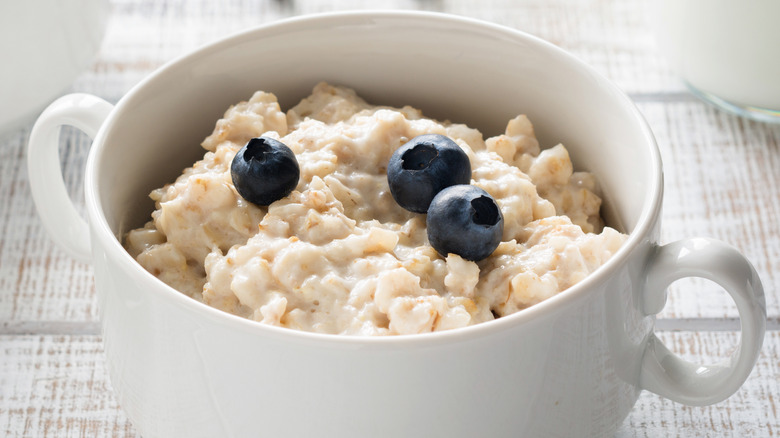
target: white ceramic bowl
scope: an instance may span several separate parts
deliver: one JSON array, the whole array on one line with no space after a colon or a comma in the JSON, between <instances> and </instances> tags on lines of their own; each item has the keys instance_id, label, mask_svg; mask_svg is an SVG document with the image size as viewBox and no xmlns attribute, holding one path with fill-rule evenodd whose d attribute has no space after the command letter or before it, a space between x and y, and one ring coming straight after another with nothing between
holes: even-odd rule
<instances>
[{"instance_id":1,"label":"white ceramic bowl","mask_svg":"<svg viewBox=\"0 0 780 438\"><path fill-rule=\"evenodd\" d=\"M94 263L108 369L119 402L145 437L200 436L344 437L605 436L613 433L644 388L678 401L698 405L718 402L736 391L754 366L766 326L763 291L752 265L732 247L709 239L692 238L662 246L657 245L663 185L660 156L650 130L630 100L610 82L579 61L550 44L516 30L463 18L429 13L373 12L319 15L278 22L230 37L169 63L129 92L115 107L91 95L69 95L56 102L41 115L31 135L29 157L32 192L45 226L59 243L76 257ZM178 293L141 268L121 247L120 236L145 222L152 208L146 193L170 180L204 153L198 146L227 106L259 89L274 92L286 109L322 80L351 86L373 103L419 106L430 116L468 123L490 136L502 132L505 121L522 112L531 117L542 145L566 144L577 167L596 173L605 192L607 221L631 234L627 242L605 266L569 290L516 314L476 326L432 334L378 338L339 337L271 327L220 312ZM666 285L683 276L704 276L722 285L734 298L742 319L742 341L729 361L710 366L687 363L668 351L653 333L654 314L663 309ZM79 218L64 189L56 156L57 127L65 122L81 128L94 137L85 177L88 223Z\"/></svg>"},{"instance_id":2,"label":"white ceramic bowl","mask_svg":"<svg viewBox=\"0 0 780 438\"><path fill-rule=\"evenodd\" d=\"M74 0L70 1L48 0L5 1L0 2L0 55L3 66L0 70L0 133L7 132L34 118L42 109L65 91L82 71L89 65L100 46L105 29L109 8L107 0Z\"/></svg>"}]
</instances>

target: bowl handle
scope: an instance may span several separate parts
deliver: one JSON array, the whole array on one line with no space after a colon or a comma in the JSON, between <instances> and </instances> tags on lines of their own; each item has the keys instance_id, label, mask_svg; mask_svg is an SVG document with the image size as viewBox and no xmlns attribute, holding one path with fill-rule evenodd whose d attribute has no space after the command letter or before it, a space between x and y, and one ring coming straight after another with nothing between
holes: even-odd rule
<instances>
[{"instance_id":1,"label":"bowl handle","mask_svg":"<svg viewBox=\"0 0 780 438\"><path fill-rule=\"evenodd\" d=\"M44 110L35 123L29 137L27 163L32 196L37 210L45 228L54 241L76 259L83 262L90 262L90 241L88 224L79 214L68 195L62 174L59 156L59 144L60 126L71 125L81 130L94 139L100 127L113 108L111 104L97 97L86 94L70 94L57 99Z\"/></svg>"},{"instance_id":2,"label":"bowl handle","mask_svg":"<svg viewBox=\"0 0 780 438\"><path fill-rule=\"evenodd\" d=\"M734 248L720 241L703 238L691 238L672 243L658 248L648 264L643 305L646 315L659 313L666 303L666 288L676 280L686 277L698 277L712 280L725 289L736 303L741 323L741 339L738 347L729 358L720 363L712 365L699 365L684 360L672 352L652 332L648 340L641 365L640 384L642 388L683 404L701 406L720 402L736 392L747 378L756 363L763 341L766 324L766 304L762 285L754 268L746 258Z\"/></svg>"}]
</instances>

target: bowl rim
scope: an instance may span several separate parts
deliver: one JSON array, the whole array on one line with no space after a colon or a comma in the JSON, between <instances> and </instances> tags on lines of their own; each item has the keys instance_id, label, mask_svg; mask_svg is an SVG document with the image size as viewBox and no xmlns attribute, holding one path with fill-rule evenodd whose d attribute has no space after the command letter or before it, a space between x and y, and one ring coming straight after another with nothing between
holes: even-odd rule
<instances>
[{"instance_id":1,"label":"bowl rim","mask_svg":"<svg viewBox=\"0 0 780 438\"><path fill-rule=\"evenodd\" d=\"M661 213L663 190L663 176L660 152L650 127L632 100L615 84L589 65L548 41L514 28L479 19L438 12L403 10L374 10L370 11L344 11L308 14L284 19L256 26L213 41L165 63L134 86L121 98L98 131L87 159L85 181L85 197L92 238L98 238L110 262L121 264L148 287L157 289L156 295L171 304L226 327L259 336L276 337L287 342L313 344L332 347L365 348L375 346L423 346L477 339L549 317L587 298L591 289L605 283L627 263L630 255L652 239L651 235ZM404 20L412 17L436 20L459 26L493 32L514 40L521 40L551 52L596 79L606 92L616 97L618 103L636 123L650 153L651 182L646 189L648 195L634 229L620 248L609 260L578 283L541 302L507 316L461 328L420 334L371 336L319 333L267 325L220 310L191 298L163 282L144 269L122 246L121 237L114 234L104 215L97 188L97 164L102 161L105 148L101 146L108 131L117 120L132 96L173 66L191 61L227 46L237 45L246 40L262 38L262 34L317 22L335 22L348 18Z\"/></svg>"}]
</instances>

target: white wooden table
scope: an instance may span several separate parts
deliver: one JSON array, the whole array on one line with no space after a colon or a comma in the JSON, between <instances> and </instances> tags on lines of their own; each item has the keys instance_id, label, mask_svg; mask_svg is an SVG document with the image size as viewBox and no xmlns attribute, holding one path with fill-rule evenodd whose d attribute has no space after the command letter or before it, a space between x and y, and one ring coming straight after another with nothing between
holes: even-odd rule
<instances>
[{"instance_id":1,"label":"white wooden table","mask_svg":"<svg viewBox=\"0 0 780 438\"><path fill-rule=\"evenodd\" d=\"M641 0L380 0L194 0L186 1L118 0L114 2L104 45L93 65L75 81L70 90L93 93L113 102L162 63L212 40L255 25L298 14L347 9L426 9L470 16L518 28L551 41L589 63L624 89L636 102L656 134L665 164L666 186L662 242L699 235L719 238L736 246L753 261L765 285L769 320L767 334L759 363L741 390L721 404L698 408L682 406L645 391L618 433L618 437L780 437L780 306L778 299L780 256L780 126L747 121L709 107L688 94L656 49L647 21L647 5ZM133 437L138 435L112 395L104 364L91 266L75 262L50 242L37 218L27 184L25 149L30 126L0 137L0 437ZM739 340L739 324L735 307L724 291L706 281L683 280L673 285L667 305L657 324L662 339L680 354L693 360L714 362L727 356ZM66 130L61 148L67 186L75 200L83 200L82 171L90 142L81 132Z\"/></svg>"}]
</instances>

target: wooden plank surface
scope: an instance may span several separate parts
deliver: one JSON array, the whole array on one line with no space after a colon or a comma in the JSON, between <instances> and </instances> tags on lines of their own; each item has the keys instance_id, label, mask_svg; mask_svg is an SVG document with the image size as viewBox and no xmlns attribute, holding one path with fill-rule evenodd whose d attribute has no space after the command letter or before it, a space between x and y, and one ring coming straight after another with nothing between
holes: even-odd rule
<instances>
[{"instance_id":1,"label":"wooden plank surface","mask_svg":"<svg viewBox=\"0 0 780 438\"><path fill-rule=\"evenodd\" d=\"M113 397L105 368L100 336L28 335L24 336L0 336L0 431L7 437L137 437L135 430ZM780 374L780 333L773 331L767 337L757 366L742 389L725 401L709 407L686 407L645 391L617 433L618 438L682 437L774 437L780 430L780 386L778 378ZM711 363L724 359L739 339L735 332L664 332L659 336L671 348L689 360Z\"/></svg>"},{"instance_id":2,"label":"wooden plank surface","mask_svg":"<svg viewBox=\"0 0 780 438\"><path fill-rule=\"evenodd\" d=\"M159 66L212 40L261 24L296 15L342 10L369 9L416 9L451 13L486 20L526 31L562 47L614 81L634 99L656 135L665 165L665 195L662 239L664 243L692 236L710 236L730 242L753 261L765 285L770 329L759 363L744 387L730 399L708 408L686 407L645 392L618 433L617 437L780 437L778 412L780 367L780 277L780 126L750 122L710 108L687 93L655 46L649 23L652 2L641 0L269 0L114 0L104 43L93 65L76 80L69 91L89 92L114 102ZM24 149L29 133L29 126L0 136L0 281L0 437L134 437L136 432L112 397L103 361L92 267L74 261L52 243L43 230L30 199ZM706 281L689 279L675 283L657 325L663 340L684 356L711 361L724 357L737 342L739 325L735 307L723 290ZM83 211L83 168L89 148L89 138L74 129L64 129L60 150L68 192Z\"/></svg>"},{"instance_id":3,"label":"wooden plank surface","mask_svg":"<svg viewBox=\"0 0 780 438\"><path fill-rule=\"evenodd\" d=\"M0 336L0 432L7 437L129 437L136 436L134 429L113 397L104 365L102 342L98 336L34 335L30 336Z\"/></svg>"},{"instance_id":4,"label":"wooden plank surface","mask_svg":"<svg viewBox=\"0 0 780 438\"><path fill-rule=\"evenodd\" d=\"M0 193L4 194L2 199L3 207L0 211L0 292L0 324L21 321L92 321L98 318L91 267L75 261L56 246L45 232L35 210L27 181L26 163L24 156L29 129L6 137L0 146ZM64 177L69 192L79 210L83 210L83 168L89 146L88 138L69 129L63 140Z\"/></svg>"},{"instance_id":5,"label":"wooden plank surface","mask_svg":"<svg viewBox=\"0 0 780 438\"><path fill-rule=\"evenodd\" d=\"M634 409L621 427L616 437L620 438L681 437L772 437L780 434L780 405L780 332L772 331L767 334L758 363L743 387L731 397L720 403L711 406L699 407L684 406L648 392L643 392ZM715 363L727 357L740 340L736 332L662 332L659 336L670 349L690 361L698 363Z\"/></svg>"},{"instance_id":6,"label":"wooden plank surface","mask_svg":"<svg viewBox=\"0 0 780 438\"><path fill-rule=\"evenodd\" d=\"M654 132L661 151L665 176L665 187L662 223L662 243L698 236L717 238L735 246L755 265L766 289L768 314L775 322L780 314L778 295L780 288L780 193L780 126L750 121L718 111L697 101L662 102L644 101L637 104ZM729 296L712 282L698 280L682 280L671 287L667 306L661 316L665 318L737 318L736 308Z\"/></svg>"}]
</instances>

